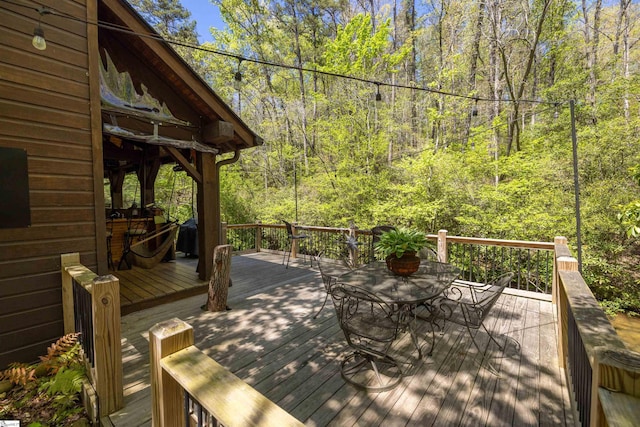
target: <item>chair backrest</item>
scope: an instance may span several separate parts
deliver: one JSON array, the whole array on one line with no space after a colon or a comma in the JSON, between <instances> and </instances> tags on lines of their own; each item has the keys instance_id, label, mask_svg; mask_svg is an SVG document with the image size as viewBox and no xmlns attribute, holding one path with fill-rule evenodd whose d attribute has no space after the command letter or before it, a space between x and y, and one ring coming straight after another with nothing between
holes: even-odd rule
<instances>
[{"instance_id":1,"label":"chair backrest","mask_svg":"<svg viewBox=\"0 0 640 427\"><path fill-rule=\"evenodd\" d=\"M380 236L385 232L397 229L393 226L389 225L378 225L380 226L376 226L371 229L372 235L372 242L375 243L379 240Z\"/></svg>"},{"instance_id":2,"label":"chair backrest","mask_svg":"<svg viewBox=\"0 0 640 427\"><path fill-rule=\"evenodd\" d=\"M293 237L293 231L292 224L284 220L281 221L284 222L287 230L288 237Z\"/></svg>"},{"instance_id":3,"label":"chair backrest","mask_svg":"<svg viewBox=\"0 0 640 427\"><path fill-rule=\"evenodd\" d=\"M338 318L341 327L349 344L355 348L380 351L378 343L386 347L396 338L398 331L398 318L391 307L377 296L361 288L340 284L336 284L331 287L330 292Z\"/></svg>"},{"instance_id":4,"label":"chair backrest","mask_svg":"<svg viewBox=\"0 0 640 427\"><path fill-rule=\"evenodd\" d=\"M472 321L472 326L476 324L479 327L486 317L497 300L503 292L505 288L511 281L516 274L512 272L508 272L503 274L489 283L490 284L477 290L472 288L472 295L473 303L465 304L467 307L467 313L471 315L470 319L466 319Z\"/></svg>"},{"instance_id":5,"label":"chair backrest","mask_svg":"<svg viewBox=\"0 0 640 427\"><path fill-rule=\"evenodd\" d=\"M323 252L321 252L315 256L315 260L321 275L325 289L330 294L331 286L335 281L335 277L327 273L326 269L323 269L323 265L322 258Z\"/></svg>"},{"instance_id":6,"label":"chair backrest","mask_svg":"<svg viewBox=\"0 0 640 427\"><path fill-rule=\"evenodd\" d=\"M437 261L438 261L438 255L436 251L433 248L429 247L424 247L417 254L419 258L428 260Z\"/></svg>"},{"instance_id":7,"label":"chair backrest","mask_svg":"<svg viewBox=\"0 0 640 427\"><path fill-rule=\"evenodd\" d=\"M375 244L380 240L380 236L385 232L397 229L393 226L389 225L380 225L372 228L371 231L372 235L370 252L371 260L372 261L376 260L375 251Z\"/></svg>"}]
</instances>

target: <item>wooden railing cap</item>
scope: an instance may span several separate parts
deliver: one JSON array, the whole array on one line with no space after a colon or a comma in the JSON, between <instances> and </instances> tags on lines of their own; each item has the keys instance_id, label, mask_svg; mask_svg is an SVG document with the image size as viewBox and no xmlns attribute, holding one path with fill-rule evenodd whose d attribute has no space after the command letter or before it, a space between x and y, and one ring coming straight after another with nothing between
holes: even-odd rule
<instances>
[{"instance_id":1,"label":"wooden railing cap","mask_svg":"<svg viewBox=\"0 0 640 427\"><path fill-rule=\"evenodd\" d=\"M614 348L602 346L597 348L596 352L599 363L603 365L611 366L637 373L640 373L640 353L626 348Z\"/></svg>"},{"instance_id":2,"label":"wooden railing cap","mask_svg":"<svg viewBox=\"0 0 640 427\"><path fill-rule=\"evenodd\" d=\"M160 337L167 337L179 333L188 329L192 329L192 326L178 318L173 318L168 320L160 322L154 325L150 330L150 334Z\"/></svg>"}]
</instances>

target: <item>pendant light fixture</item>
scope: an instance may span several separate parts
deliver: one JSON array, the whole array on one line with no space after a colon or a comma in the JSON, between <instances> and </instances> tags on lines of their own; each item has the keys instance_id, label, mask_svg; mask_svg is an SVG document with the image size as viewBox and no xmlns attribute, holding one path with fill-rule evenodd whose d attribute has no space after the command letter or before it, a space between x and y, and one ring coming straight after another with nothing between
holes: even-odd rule
<instances>
[{"instance_id":1,"label":"pendant light fixture","mask_svg":"<svg viewBox=\"0 0 640 427\"><path fill-rule=\"evenodd\" d=\"M41 26L41 22L42 16L46 14L50 14L51 12L47 7L41 7L36 10L39 14L38 24L34 29L32 43L33 47L40 51L44 51L47 46L44 31Z\"/></svg>"}]
</instances>

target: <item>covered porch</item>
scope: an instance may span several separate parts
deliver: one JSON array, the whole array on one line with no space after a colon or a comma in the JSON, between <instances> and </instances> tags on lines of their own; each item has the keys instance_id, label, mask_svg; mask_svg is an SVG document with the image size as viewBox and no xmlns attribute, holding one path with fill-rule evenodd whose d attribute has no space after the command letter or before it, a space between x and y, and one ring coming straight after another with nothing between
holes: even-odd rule
<instances>
[{"instance_id":1,"label":"covered porch","mask_svg":"<svg viewBox=\"0 0 640 427\"><path fill-rule=\"evenodd\" d=\"M229 291L230 311L213 313L200 310L205 298L206 283L202 283L202 294L122 316L122 351L124 374L124 408L108 417L108 422L115 426L151 425L151 389L149 377L149 354L148 331L154 324L177 317L194 327L195 346L307 425L574 425L574 420L564 373L558 360L556 322L550 298L530 292L504 293L493 310L487 326L499 339L508 342L503 356L494 345L488 348L492 363L501 374L497 377L479 366L480 359L466 331L454 325L448 325L437 340L433 355L418 360L406 335L394 349L404 363L405 376L399 387L387 392L372 395L354 388L341 379L339 365L342 354L348 350L332 306L327 306L316 320L313 316L322 303L322 285L319 273L297 259L287 270L282 264L282 254L260 252L233 257L231 273L233 284ZM177 261L159 265L164 280L171 283L185 281L183 274L190 268L179 256ZM127 279L122 277L121 291L124 302ZM481 331L478 336L485 349L488 341ZM197 283L194 264L190 274ZM120 273L134 274L136 269Z\"/></svg>"}]
</instances>

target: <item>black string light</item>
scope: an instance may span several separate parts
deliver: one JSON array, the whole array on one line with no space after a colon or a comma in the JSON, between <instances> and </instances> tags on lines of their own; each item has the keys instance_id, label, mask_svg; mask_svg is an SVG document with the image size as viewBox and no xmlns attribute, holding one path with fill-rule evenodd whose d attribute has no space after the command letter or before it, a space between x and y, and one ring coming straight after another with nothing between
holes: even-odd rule
<instances>
[{"instance_id":1,"label":"black string light","mask_svg":"<svg viewBox=\"0 0 640 427\"><path fill-rule=\"evenodd\" d=\"M234 75L234 79L237 83L239 85L242 81L242 74L240 70L241 65L243 60L243 58L239 57L237 57L238 61L238 64L237 69Z\"/></svg>"},{"instance_id":2,"label":"black string light","mask_svg":"<svg viewBox=\"0 0 640 427\"><path fill-rule=\"evenodd\" d=\"M65 13L42 7L37 11L46 10L46 13L54 13L58 16L72 20L96 26L107 30L120 32L139 37L152 39L173 45L237 59L239 63L243 61L248 61L257 64L323 75L374 84L377 86L378 90L375 97L377 101L382 99L379 89L380 84L397 88L424 91L431 93L454 97L491 102L500 100L489 98L484 98L444 91L427 87L423 87L393 83L386 83L368 79L320 70L278 63L252 58L243 57L233 53L227 52L204 46L167 39L156 33L138 33L125 26L103 21L92 22L69 15ZM556 104L551 102L538 100L521 99L517 102L524 103L547 104ZM234 79L238 82L242 80L242 75L239 70L234 75ZM25 7L25 5L9 0L4 0L8 3L18 6Z\"/></svg>"},{"instance_id":3,"label":"black string light","mask_svg":"<svg viewBox=\"0 0 640 427\"><path fill-rule=\"evenodd\" d=\"M47 8L43 6L37 9L38 14L39 12L39 17L37 25L34 29L32 43L33 47L38 50L42 51L46 50L47 44L46 46L46 41L44 31L41 26L41 20L43 15L49 14L52 12Z\"/></svg>"}]
</instances>

